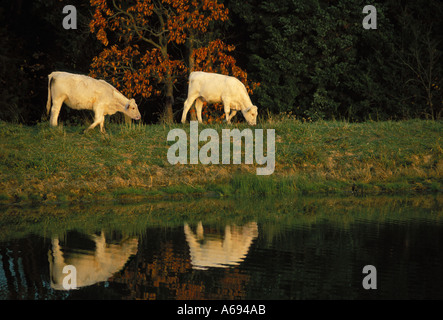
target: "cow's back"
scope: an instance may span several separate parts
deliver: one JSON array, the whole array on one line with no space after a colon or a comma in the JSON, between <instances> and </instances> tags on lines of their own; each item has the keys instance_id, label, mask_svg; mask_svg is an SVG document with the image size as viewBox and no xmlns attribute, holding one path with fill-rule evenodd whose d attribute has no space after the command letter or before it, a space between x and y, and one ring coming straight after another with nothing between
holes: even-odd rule
<instances>
[{"instance_id":1,"label":"cow's back","mask_svg":"<svg viewBox=\"0 0 443 320\"><path fill-rule=\"evenodd\" d=\"M242 101L245 97L245 93L247 97L247 92L242 82L234 77L224 75L215 73L210 73L198 71L191 73L189 78L190 86L190 91L196 90L200 96L205 97L203 98L209 102L220 102L223 96L230 96L237 99L241 97Z\"/></svg>"},{"instance_id":2,"label":"cow's back","mask_svg":"<svg viewBox=\"0 0 443 320\"><path fill-rule=\"evenodd\" d=\"M66 72L53 72L52 75L53 82L51 87L53 98L66 96L65 103L70 107L74 109L92 109L95 102L99 100L102 101L108 97L112 97L113 87L104 81L94 79L88 76L68 73Z\"/></svg>"}]
</instances>

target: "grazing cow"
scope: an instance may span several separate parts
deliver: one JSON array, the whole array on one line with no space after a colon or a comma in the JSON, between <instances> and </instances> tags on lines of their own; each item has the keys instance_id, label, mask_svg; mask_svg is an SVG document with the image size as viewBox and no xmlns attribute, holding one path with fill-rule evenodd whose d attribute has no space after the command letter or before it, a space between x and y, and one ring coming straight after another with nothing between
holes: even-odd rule
<instances>
[{"instance_id":1,"label":"grazing cow","mask_svg":"<svg viewBox=\"0 0 443 320\"><path fill-rule=\"evenodd\" d=\"M94 129L99 123L100 131L104 134L104 119L105 115L111 115L121 111L132 119L139 120L141 116L136 103L134 99L128 99L115 88L103 80L94 79L88 76L68 73L64 72L52 72L48 77L48 88L47 115L51 109L50 126L57 126L57 121L62 104L64 103L71 108L79 110L82 109L93 110L95 114L94 121L86 130Z\"/></svg>"},{"instance_id":2,"label":"grazing cow","mask_svg":"<svg viewBox=\"0 0 443 320\"><path fill-rule=\"evenodd\" d=\"M258 113L257 107L253 105L245 87L239 80L233 77L214 73L198 72L191 72L189 79L189 84L187 100L185 102L181 122L185 124L187 114L195 100L195 106L197 113L198 121L202 123L201 111L203 102L213 103L222 102L224 106L227 124L240 109L249 125L256 125L256 120Z\"/></svg>"}]
</instances>

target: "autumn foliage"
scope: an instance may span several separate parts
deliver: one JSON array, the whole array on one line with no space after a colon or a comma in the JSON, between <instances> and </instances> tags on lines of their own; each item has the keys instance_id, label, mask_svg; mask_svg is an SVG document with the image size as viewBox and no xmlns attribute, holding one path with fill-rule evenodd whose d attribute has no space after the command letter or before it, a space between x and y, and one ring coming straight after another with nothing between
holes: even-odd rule
<instances>
[{"instance_id":1,"label":"autumn foliage","mask_svg":"<svg viewBox=\"0 0 443 320\"><path fill-rule=\"evenodd\" d=\"M228 20L228 9L216 0L153 0L121 1L91 0L91 5L95 10L89 27L104 46L102 52L92 60L90 76L104 78L129 97L140 96L144 98L155 96L164 97L165 104L163 120L173 122L173 104L176 84L179 80L185 82L190 72L195 70L224 73L238 77L247 87L251 94L256 84L249 85L246 72L236 66L236 60L229 54L236 48L218 39L208 39L207 33L210 28L214 28L214 23L220 23ZM216 106L213 110L203 109L209 121L220 121Z\"/></svg>"}]
</instances>

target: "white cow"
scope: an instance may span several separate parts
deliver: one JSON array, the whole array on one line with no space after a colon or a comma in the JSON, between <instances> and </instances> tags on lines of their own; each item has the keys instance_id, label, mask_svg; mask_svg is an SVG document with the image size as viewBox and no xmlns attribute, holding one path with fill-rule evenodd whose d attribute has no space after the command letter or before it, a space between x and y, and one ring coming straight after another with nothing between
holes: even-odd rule
<instances>
[{"instance_id":1,"label":"white cow","mask_svg":"<svg viewBox=\"0 0 443 320\"><path fill-rule=\"evenodd\" d=\"M189 79L189 84L187 100L185 102L181 122L185 124L187 114L195 100L195 106L197 113L198 121L202 123L201 111L203 102L213 103L222 102L224 106L224 111L226 116L226 120L229 124L232 117L234 117L238 110L241 110L247 122L251 125L256 125L256 120L258 113L257 107L253 105L245 87L242 82L233 77L214 73L208 73L207 72L191 72Z\"/></svg>"},{"instance_id":2,"label":"white cow","mask_svg":"<svg viewBox=\"0 0 443 320\"><path fill-rule=\"evenodd\" d=\"M82 109L93 110L95 114L94 121L86 130L94 129L99 123L100 131L104 134L104 119L105 115L111 115L121 111L132 119L139 120L141 116L136 103L134 99L128 99L115 88L103 80L94 79L88 76L68 73L64 72L52 72L48 77L48 88L47 115L51 109L50 126L57 126L57 121L62 104L64 103L71 108L79 110Z\"/></svg>"}]
</instances>

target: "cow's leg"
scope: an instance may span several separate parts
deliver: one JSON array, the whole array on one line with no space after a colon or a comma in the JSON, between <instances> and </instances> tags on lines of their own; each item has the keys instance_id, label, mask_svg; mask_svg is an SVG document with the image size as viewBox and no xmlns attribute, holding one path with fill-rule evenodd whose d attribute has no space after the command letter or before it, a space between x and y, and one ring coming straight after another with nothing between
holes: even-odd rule
<instances>
[{"instance_id":1,"label":"cow's leg","mask_svg":"<svg viewBox=\"0 0 443 320\"><path fill-rule=\"evenodd\" d=\"M61 284L63 280L62 271L65 265L65 261L62 253L58 238L58 236L54 236L51 241L52 245L50 250L48 252L49 267L50 271L50 276L51 284L57 285Z\"/></svg>"},{"instance_id":2,"label":"cow's leg","mask_svg":"<svg viewBox=\"0 0 443 320\"><path fill-rule=\"evenodd\" d=\"M224 106L224 110L226 118L227 123L230 124L230 121L231 119L229 115L230 113L230 100L228 99L222 99L222 101Z\"/></svg>"},{"instance_id":3,"label":"cow's leg","mask_svg":"<svg viewBox=\"0 0 443 320\"><path fill-rule=\"evenodd\" d=\"M202 118L202 111L203 101L199 98L195 100L195 107L197 115L197 120L198 118L199 123L203 123Z\"/></svg>"},{"instance_id":4,"label":"cow's leg","mask_svg":"<svg viewBox=\"0 0 443 320\"><path fill-rule=\"evenodd\" d=\"M85 131L86 132L93 129L98 125L100 125L100 130L103 134L104 132L104 126L103 128L104 120L104 116L102 112L97 112L96 110L95 114L94 121Z\"/></svg>"},{"instance_id":5,"label":"cow's leg","mask_svg":"<svg viewBox=\"0 0 443 320\"><path fill-rule=\"evenodd\" d=\"M105 257L106 247L106 240L105 235L103 229L100 236L95 235L91 236L92 240L95 242L96 251L95 252L96 259L97 257L99 261L103 261Z\"/></svg>"},{"instance_id":6,"label":"cow's leg","mask_svg":"<svg viewBox=\"0 0 443 320\"><path fill-rule=\"evenodd\" d=\"M232 118L236 115L237 111L238 110L232 110L230 115L229 116L229 121L227 122L230 122Z\"/></svg>"},{"instance_id":7,"label":"cow's leg","mask_svg":"<svg viewBox=\"0 0 443 320\"><path fill-rule=\"evenodd\" d=\"M186 122L186 117L188 112L192 106L194 102L194 100L198 97L190 96L188 94L188 97L184 104L184 108L183 110L181 122L184 123Z\"/></svg>"},{"instance_id":8,"label":"cow's leg","mask_svg":"<svg viewBox=\"0 0 443 320\"><path fill-rule=\"evenodd\" d=\"M58 266L62 265L64 261L63 255L61 249L59 242L58 236L54 236L51 241L52 245L52 254L55 264Z\"/></svg>"},{"instance_id":9,"label":"cow's leg","mask_svg":"<svg viewBox=\"0 0 443 320\"><path fill-rule=\"evenodd\" d=\"M103 115L102 120L99 125L100 125L100 132L102 133L106 133L105 129L104 128L104 122L105 118Z\"/></svg>"},{"instance_id":10,"label":"cow's leg","mask_svg":"<svg viewBox=\"0 0 443 320\"><path fill-rule=\"evenodd\" d=\"M64 101L65 100L61 98L59 99L53 100L53 104L52 104L50 120L50 125L54 127L57 126L57 122L61 107Z\"/></svg>"},{"instance_id":11,"label":"cow's leg","mask_svg":"<svg viewBox=\"0 0 443 320\"><path fill-rule=\"evenodd\" d=\"M200 240L204 240L204 229L201 221L200 221L197 226L196 235L199 241Z\"/></svg>"}]
</instances>

